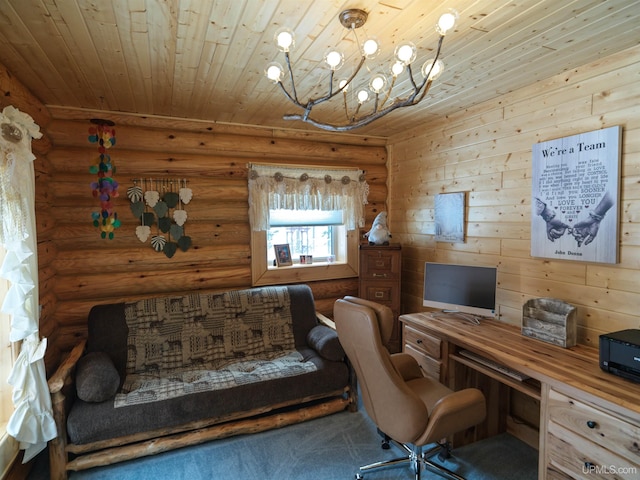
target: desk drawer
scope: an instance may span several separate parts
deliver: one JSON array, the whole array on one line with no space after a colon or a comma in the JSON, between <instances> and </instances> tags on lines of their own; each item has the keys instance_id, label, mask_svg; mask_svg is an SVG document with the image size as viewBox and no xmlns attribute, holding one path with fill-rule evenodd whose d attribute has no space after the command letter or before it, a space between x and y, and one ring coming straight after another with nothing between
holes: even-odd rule
<instances>
[{"instance_id":1,"label":"desk drawer","mask_svg":"<svg viewBox=\"0 0 640 480\"><path fill-rule=\"evenodd\" d=\"M547 441L547 449L548 455L547 472L559 471L575 479L637 479L638 465L616 455L594 443L554 422L550 422L548 426Z\"/></svg>"},{"instance_id":2,"label":"desk drawer","mask_svg":"<svg viewBox=\"0 0 640 480\"><path fill-rule=\"evenodd\" d=\"M405 324L404 329L404 343L409 346L418 351L437 360L442 360L442 340L438 338L415 329Z\"/></svg>"},{"instance_id":3,"label":"desk drawer","mask_svg":"<svg viewBox=\"0 0 640 480\"><path fill-rule=\"evenodd\" d=\"M420 367L424 373L426 375L436 379L440 382L441 362L430 357L426 355L421 351L417 350L410 345L405 343L404 348L404 352L410 355L416 359Z\"/></svg>"},{"instance_id":4,"label":"desk drawer","mask_svg":"<svg viewBox=\"0 0 640 480\"><path fill-rule=\"evenodd\" d=\"M637 466L640 473L640 426L627 421L560 393L552 389L549 393L549 421L559 425L599 446L625 458Z\"/></svg>"}]
</instances>

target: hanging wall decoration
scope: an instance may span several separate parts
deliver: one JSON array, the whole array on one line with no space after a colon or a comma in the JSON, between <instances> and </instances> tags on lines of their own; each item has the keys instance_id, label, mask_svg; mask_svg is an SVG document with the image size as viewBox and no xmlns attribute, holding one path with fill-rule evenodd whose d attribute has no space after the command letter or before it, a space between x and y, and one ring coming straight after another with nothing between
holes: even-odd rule
<instances>
[{"instance_id":1,"label":"hanging wall decoration","mask_svg":"<svg viewBox=\"0 0 640 480\"><path fill-rule=\"evenodd\" d=\"M614 264L618 262L619 232L620 186L622 126L614 126L534 144L532 148L531 256L555 259Z\"/></svg>"},{"instance_id":2,"label":"hanging wall decoration","mask_svg":"<svg viewBox=\"0 0 640 480\"><path fill-rule=\"evenodd\" d=\"M178 249L186 252L191 246L192 242L190 237L185 234L184 225L188 217L187 212L182 208L192 200L192 190L187 187L187 179L164 179L160 180L148 179L133 179L134 185L127 189L127 195L131 203L131 210L134 216L140 221L135 232L138 239L144 243L150 239L151 246L155 251L164 253L168 258L172 258Z\"/></svg>"},{"instance_id":3,"label":"hanging wall decoration","mask_svg":"<svg viewBox=\"0 0 640 480\"><path fill-rule=\"evenodd\" d=\"M90 127L88 140L92 143L98 143L98 150L99 154L94 165L89 168L90 173L97 175L97 180L91 183L92 195L100 200L101 212L92 212L93 226L100 228L101 238L114 239L114 230L120 227L121 223L116 212L114 212L112 199L118 197L118 182L114 180L113 176L116 172L116 168L106 150L116 144L114 122L101 119L92 119L91 123L95 125Z\"/></svg>"}]
</instances>

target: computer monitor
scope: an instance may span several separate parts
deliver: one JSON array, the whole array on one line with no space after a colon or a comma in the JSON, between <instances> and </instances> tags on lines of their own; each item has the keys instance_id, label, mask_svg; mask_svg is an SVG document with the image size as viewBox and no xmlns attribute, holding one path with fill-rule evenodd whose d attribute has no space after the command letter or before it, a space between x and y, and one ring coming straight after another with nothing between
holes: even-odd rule
<instances>
[{"instance_id":1,"label":"computer monitor","mask_svg":"<svg viewBox=\"0 0 640 480\"><path fill-rule=\"evenodd\" d=\"M435 308L447 313L465 314L476 320L480 317L495 317L496 287L497 268L467 265L449 264L430 262L425 262L423 305L427 307Z\"/></svg>"}]
</instances>

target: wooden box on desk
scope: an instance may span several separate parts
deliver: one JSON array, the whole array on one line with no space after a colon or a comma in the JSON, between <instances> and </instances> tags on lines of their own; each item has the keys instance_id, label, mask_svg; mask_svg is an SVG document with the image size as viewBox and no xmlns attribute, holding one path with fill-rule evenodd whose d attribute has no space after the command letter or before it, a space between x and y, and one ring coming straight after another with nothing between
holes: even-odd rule
<instances>
[{"instance_id":1,"label":"wooden box on desk","mask_svg":"<svg viewBox=\"0 0 640 480\"><path fill-rule=\"evenodd\" d=\"M523 307L522 334L537 339L566 348L575 346L577 341L576 308L564 301L553 298L535 298L526 302Z\"/></svg>"}]
</instances>

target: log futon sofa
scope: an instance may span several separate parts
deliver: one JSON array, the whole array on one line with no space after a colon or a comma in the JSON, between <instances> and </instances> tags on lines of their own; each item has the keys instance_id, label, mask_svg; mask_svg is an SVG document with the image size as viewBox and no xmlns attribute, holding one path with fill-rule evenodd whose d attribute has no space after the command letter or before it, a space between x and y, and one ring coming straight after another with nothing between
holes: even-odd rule
<instances>
[{"instance_id":1,"label":"log futon sofa","mask_svg":"<svg viewBox=\"0 0 640 480\"><path fill-rule=\"evenodd\" d=\"M312 290L305 285L254 288L218 293L195 293L179 297L156 297L133 302L93 306L88 318L88 337L74 348L48 382L59 436L49 443L51 479L65 479L69 470L83 470L242 433L251 433L279 427L355 407L354 380L335 330L324 324L332 321L316 314Z\"/></svg>"}]
</instances>

